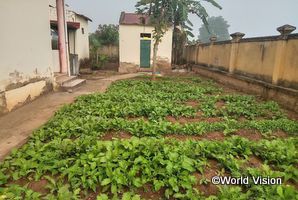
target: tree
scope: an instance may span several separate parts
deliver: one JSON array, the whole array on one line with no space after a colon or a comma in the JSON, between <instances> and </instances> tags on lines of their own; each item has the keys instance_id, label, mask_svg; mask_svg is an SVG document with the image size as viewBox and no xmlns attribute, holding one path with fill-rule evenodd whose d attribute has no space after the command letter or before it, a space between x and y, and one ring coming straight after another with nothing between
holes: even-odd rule
<instances>
[{"instance_id":1,"label":"tree","mask_svg":"<svg viewBox=\"0 0 298 200\"><path fill-rule=\"evenodd\" d=\"M119 41L119 27L118 25L110 24L105 24L103 25L99 25L98 28L94 34L97 39L100 43L100 44L105 45L118 45Z\"/></svg>"},{"instance_id":2,"label":"tree","mask_svg":"<svg viewBox=\"0 0 298 200\"><path fill-rule=\"evenodd\" d=\"M228 22L221 16L217 16L219 17L211 17L207 19L208 25L202 25L202 26L199 30L200 34L199 37L200 41L205 43L211 41L209 40L211 36L216 36L218 41L230 40L229 39L230 37L228 29L229 27ZM208 26L208 30L207 28Z\"/></svg>"},{"instance_id":3,"label":"tree","mask_svg":"<svg viewBox=\"0 0 298 200\"><path fill-rule=\"evenodd\" d=\"M207 24L207 19L208 15L206 10L202 4L200 0L139 0L136 5L137 11L138 13L143 14L150 16L150 22L154 27L153 36L154 40L153 55L152 78L154 81L156 77L156 61L157 57L158 47L165 33L166 33L170 26L174 25L174 27L182 32L186 32L190 34L192 24L188 18L190 13L197 15L203 22L205 24ZM221 8L216 2L215 0L203 0L206 2L210 3L216 7Z\"/></svg>"},{"instance_id":4,"label":"tree","mask_svg":"<svg viewBox=\"0 0 298 200\"><path fill-rule=\"evenodd\" d=\"M90 49L91 57L93 61L93 63L94 61L96 65L97 64L99 59L98 51L101 46L101 44L99 38L95 35L97 34L93 33L89 35Z\"/></svg>"},{"instance_id":5,"label":"tree","mask_svg":"<svg viewBox=\"0 0 298 200\"><path fill-rule=\"evenodd\" d=\"M92 61L92 65L96 66L103 60L107 60L106 56L100 55L99 56L99 51L102 46L117 45L119 44L119 26L117 25L109 24L105 24L103 25L99 25L97 30L89 36L90 45L90 49Z\"/></svg>"}]
</instances>

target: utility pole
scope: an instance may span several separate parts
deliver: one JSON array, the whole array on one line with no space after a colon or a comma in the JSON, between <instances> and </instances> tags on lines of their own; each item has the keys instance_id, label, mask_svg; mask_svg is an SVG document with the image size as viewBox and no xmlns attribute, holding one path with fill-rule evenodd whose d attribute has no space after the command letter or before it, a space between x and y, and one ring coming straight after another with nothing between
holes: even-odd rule
<instances>
[{"instance_id":1,"label":"utility pole","mask_svg":"<svg viewBox=\"0 0 298 200\"><path fill-rule=\"evenodd\" d=\"M56 0L57 15L58 27L58 38L59 52L60 70L61 73L68 73L67 51L66 42L66 36L65 17L65 7L64 0Z\"/></svg>"}]
</instances>

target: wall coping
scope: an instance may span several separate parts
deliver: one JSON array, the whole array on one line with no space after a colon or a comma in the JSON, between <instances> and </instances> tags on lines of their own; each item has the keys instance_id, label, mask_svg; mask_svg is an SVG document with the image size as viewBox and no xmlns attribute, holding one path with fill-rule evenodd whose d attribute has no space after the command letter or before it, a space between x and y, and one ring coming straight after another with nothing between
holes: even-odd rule
<instances>
[{"instance_id":1,"label":"wall coping","mask_svg":"<svg viewBox=\"0 0 298 200\"><path fill-rule=\"evenodd\" d=\"M239 43L248 42L260 42L273 41L277 41L281 39L281 36L279 35L275 35L273 36L267 36L257 37L245 38L241 39ZM213 43L214 45L231 44L232 42L232 40L226 40L224 41L217 41ZM189 45L187 45L188 47L195 46L209 46L212 44L209 42L207 43L201 43ZM298 33L293 33L295 34L291 34L288 36L288 40L293 39L298 39Z\"/></svg>"}]
</instances>

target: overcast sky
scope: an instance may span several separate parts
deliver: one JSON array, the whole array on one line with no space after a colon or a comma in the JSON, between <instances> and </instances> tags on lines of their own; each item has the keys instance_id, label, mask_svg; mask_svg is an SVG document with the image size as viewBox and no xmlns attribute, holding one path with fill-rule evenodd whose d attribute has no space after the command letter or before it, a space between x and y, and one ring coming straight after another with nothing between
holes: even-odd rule
<instances>
[{"instance_id":1,"label":"overcast sky","mask_svg":"<svg viewBox=\"0 0 298 200\"><path fill-rule=\"evenodd\" d=\"M279 34L276 30L277 27L285 24L289 24L298 27L298 0L217 0L217 2L224 8L221 10L205 4L210 16L223 16L228 22L230 26L229 31L230 33L237 32L242 32L246 34L246 37L273 35ZM118 24L119 18L121 11L134 12L135 8L134 6L137 0L66 0L67 4L74 10L83 14L84 14L93 19L93 21L90 25L91 32L95 31L99 24ZM202 23L197 17L191 15L191 20L194 25L194 34L198 35L198 30Z\"/></svg>"}]
</instances>

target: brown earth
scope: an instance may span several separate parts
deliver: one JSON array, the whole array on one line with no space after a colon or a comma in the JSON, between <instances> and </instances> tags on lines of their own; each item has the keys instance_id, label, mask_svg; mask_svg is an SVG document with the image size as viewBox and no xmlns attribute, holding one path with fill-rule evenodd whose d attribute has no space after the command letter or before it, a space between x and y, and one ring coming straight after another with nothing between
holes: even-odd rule
<instances>
[{"instance_id":1,"label":"brown earth","mask_svg":"<svg viewBox=\"0 0 298 200\"><path fill-rule=\"evenodd\" d=\"M144 187L140 188L135 192L140 195L141 199L152 200L156 200L163 199L165 193L165 189L163 189L163 188L158 191L154 191L153 186L150 184L145 184Z\"/></svg>"},{"instance_id":2,"label":"brown earth","mask_svg":"<svg viewBox=\"0 0 298 200\"><path fill-rule=\"evenodd\" d=\"M217 109L220 109L225 106L226 103L223 101L221 100L217 102L216 101L215 105Z\"/></svg>"},{"instance_id":3,"label":"brown earth","mask_svg":"<svg viewBox=\"0 0 298 200\"><path fill-rule=\"evenodd\" d=\"M189 101L185 102L185 105L190 106L195 108L199 106L199 103L196 101Z\"/></svg>"},{"instance_id":4,"label":"brown earth","mask_svg":"<svg viewBox=\"0 0 298 200\"><path fill-rule=\"evenodd\" d=\"M213 132L211 133L207 133L203 135L199 136L187 135L177 134L173 134L167 135L164 137L168 138L175 139L182 141L193 140L217 140L221 141L225 139L225 137L223 133L217 132Z\"/></svg>"},{"instance_id":5,"label":"brown earth","mask_svg":"<svg viewBox=\"0 0 298 200\"><path fill-rule=\"evenodd\" d=\"M129 139L133 136L129 133L123 132L112 132L105 134L102 138L101 136L101 140L106 141L110 141L114 139Z\"/></svg>"},{"instance_id":6,"label":"brown earth","mask_svg":"<svg viewBox=\"0 0 298 200\"><path fill-rule=\"evenodd\" d=\"M194 175L198 181L194 188L195 188L200 191L207 197L211 195L215 195L217 194L219 190L218 187L210 182L211 180L214 176L218 176L220 171L221 171L220 164L215 160L209 160L209 166L206 167L203 174L199 173L194 173ZM202 178L206 178L208 181L208 183L206 184L200 184L200 180L202 180Z\"/></svg>"},{"instance_id":7,"label":"brown earth","mask_svg":"<svg viewBox=\"0 0 298 200\"><path fill-rule=\"evenodd\" d=\"M212 117L208 118L198 117L193 118L187 117L182 117L176 118L172 116L168 116L167 115L166 120L173 123L187 124L188 123L205 122L213 123L216 122L221 122L223 119L219 117Z\"/></svg>"},{"instance_id":8,"label":"brown earth","mask_svg":"<svg viewBox=\"0 0 298 200\"><path fill-rule=\"evenodd\" d=\"M28 178L21 178L21 179L14 181L13 180L9 181L8 185L16 184L17 185L24 187L27 185L27 188L32 190L41 194L47 194L51 191L47 188L48 183L49 184L48 180L42 178L41 180L37 181L29 181Z\"/></svg>"},{"instance_id":9,"label":"brown earth","mask_svg":"<svg viewBox=\"0 0 298 200\"><path fill-rule=\"evenodd\" d=\"M263 162L261 159L254 155L253 156L252 155L244 165L246 167L260 168L262 166Z\"/></svg>"},{"instance_id":10,"label":"brown earth","mask_svg":"<svg viewBox=\"0 0 298 200\"><path fill-rule=\"evenodd\" d=\"M248 130L245 129L237 131L234 135L237 135L248 139L254 141L258 141L262 139L263 139L263 135L262 134L258 132L253 130Z\"/></svg>"}]
</instances>

